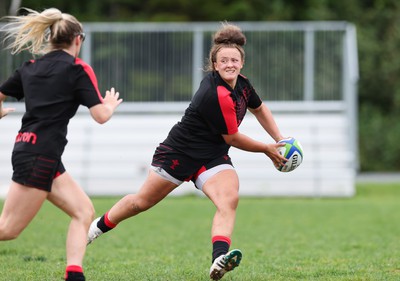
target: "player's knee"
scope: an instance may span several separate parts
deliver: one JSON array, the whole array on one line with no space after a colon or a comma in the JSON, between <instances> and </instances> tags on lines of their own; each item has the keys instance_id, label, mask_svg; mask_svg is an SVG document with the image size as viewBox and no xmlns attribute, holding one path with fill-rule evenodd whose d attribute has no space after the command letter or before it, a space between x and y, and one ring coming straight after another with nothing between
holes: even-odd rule
<instances>
[{"instance_id":1,"label":"player's knee","mask_svg":"<svg viewBox=\"0 0 400 281\"><path fill-rule=\"evenodd\" d=\"M231 195L219 201L217 205L217 207L220 212L227 213L232 213L236 212L237 206L238 208L239 196Z\"/></svg>"},{"instance_id":2,"label":"player's knee","mask_svg":"<svg viewBox=\"0 0 400 281\"><path fill-rule=\"evenodd\" d=\"M232 193L225 197L222 204L224 208L231 210L236 210L239 202L239 197L238 193Z\"/></svg>"},{"instance_id":3,"label":"player's knee","mask_svg":"<svg viewBox=\"0 0 400 281\"><path fill-rule=\"evenodd\" d=\"M91 204L90 204L84 208L83 212L83 216L87 222L88 220L90 225L91 221L92 222L95 217L95 210L93 205Z\"/></svg>"},{"instance_id":4,"label":"player's knee","mask_svg":"<svg viewBox=\"0 0 400 281\"><path fill-rule=\"evenodd\" d=\"M76 211L73 216L74 217L78 220L81 221L85 224L90 225L90 224L93 220L95 216L95 210L92 204L85 204L87 205L79 206L81 207L77 210Z\"/></svg>"},{"instance_id":5,"label":"player's knee","mask_svg":"<svg viewBox=\"0 0 400 281\"><path fill-rule=\"evenodd\" d=\"M229 203L230 203L230 207L235 210L237 209L239 201L239 197L237 193L236 195L234 195L231 199Z\"/></svg>"},{"instance_id":6,"label":"player's knee","mask_svg":"<svg viewBox=\"0 0 400 281\"><path fill-rule=\"evenodd\" d=\"M90 206L88 206L86 211L86 215L90 222L92 222L94 220L95 216L95 209L93 205L94 204L90 204Z\"/></svg>"}]
</instances>

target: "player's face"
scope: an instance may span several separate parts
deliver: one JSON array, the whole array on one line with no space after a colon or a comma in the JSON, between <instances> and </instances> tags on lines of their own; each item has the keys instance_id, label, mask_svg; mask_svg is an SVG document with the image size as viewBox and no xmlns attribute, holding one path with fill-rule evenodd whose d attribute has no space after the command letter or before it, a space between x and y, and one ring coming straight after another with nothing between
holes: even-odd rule
<instances>
[{"instance_id":1,"label":"player's face","mask_svg":"<svg viewBox=\"0 0 400 281\"><path fill-rule=\"evenodd\" d=\"M228 83L233 89L236 84L237 78L243 66L243 61L239 50L233 47L225 47L227 48L222 48L218 51L214 65L215 70L217 70L224 81Z\"/></svg>"}]
</instances>

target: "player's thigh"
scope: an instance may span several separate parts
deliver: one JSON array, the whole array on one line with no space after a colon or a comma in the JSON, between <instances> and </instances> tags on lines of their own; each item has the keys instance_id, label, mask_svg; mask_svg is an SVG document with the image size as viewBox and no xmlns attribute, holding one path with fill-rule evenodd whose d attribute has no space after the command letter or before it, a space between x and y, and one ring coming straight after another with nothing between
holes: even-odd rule
<instances>
[{"instance_id":1,"label":"player's thigh","mask_svg":"<svg viewBox=\"0 0 400 281\"><path fill-rule=\"evenodd\" d=\"M143 184L138 193L137 194L139 200L147 201L147 204L152 205L156 204L164 198L178 186L178 185L162 177L152 170L150 170L148 176L146 180Z\"/></svg>"},{"instance_id":2,"label":"player's thigh","mask_svg":"<svg viewBox=\"0 0 400 281\"><path fill-rule=\"evenodd\" d=\"M239 181L237 173L234 169L228 169L219 172L207 180L204 184L202 189L206 196L218 207L228 205L236 208L238 200L239 185Z\"/></svg>"},{"instance_id":3,"label":"player's thigh","mask_svg":"<svg viewBox=\"0 0 400 281\"><path fill-rule=\"evenodd\" d=\"M11 185L7 194L7 195L0 218L0 224L4 227L19 232L23 230L29 223L37 213L40 209L43 203L46 199L48 192L40 189L25 186L18 183L12 181Z\"/></svg>"},{"instance_id":4,"label":"player's thigh","mask_svg":"<svg viewBox=\"0 0 400 281\"><path fill-rule=\"evenodd\" d=\"M82 216L80 215L89 216L91 220L94 213L94 208L92 202L88 196L75 181L69 174L68 172L64 172L64 173L54 179L52 186L52 190L48 196L48 200L56 206L72 217L75 216Z\"/></svg>"}]
</instances>

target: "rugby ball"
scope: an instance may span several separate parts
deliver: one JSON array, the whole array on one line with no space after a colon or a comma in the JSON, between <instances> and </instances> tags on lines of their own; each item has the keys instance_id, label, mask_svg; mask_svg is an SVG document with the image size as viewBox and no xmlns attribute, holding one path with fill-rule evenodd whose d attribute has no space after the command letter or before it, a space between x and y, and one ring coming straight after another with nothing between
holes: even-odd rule
<instances>
[{"instance_id":1,"label":"rugby ball","mask_svg":"<svg viewBox=\"0 0 400 281\"><path fill-rule=\"evenodd\" d=\"M279 171L284 172L289 172L294 170L302 163L303 159L303 150L301 145L299 141L294 138L286 138L288 139L283 139L278 142L279 143L285 143L285 145L278 148L278 152L288 160L283 166L277 167L276 167Z\"/></svg>"}]
</instances>

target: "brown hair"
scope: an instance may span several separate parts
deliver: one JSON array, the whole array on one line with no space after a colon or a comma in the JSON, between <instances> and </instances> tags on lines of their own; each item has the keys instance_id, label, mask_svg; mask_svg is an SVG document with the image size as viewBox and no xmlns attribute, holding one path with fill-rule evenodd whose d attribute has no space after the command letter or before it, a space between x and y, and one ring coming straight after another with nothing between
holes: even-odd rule
<instances>
[{"instance_id":1,"label":"brown hair","mask_svg":"<svg viewBox=\"0 0 400 281\"><path fill-rule=\"evenodd\" d=\"M7 34L4 41L11 40L11 42L5 48L10 49L12 54L20 53L22 51L26 50L33 54L42 54L54 49L62 49L70 46L75 36L79 35L83 30L81 23L73 16L69 14L63 13L59 10L55 8L50 8L45 10L40 13L36 11L27 8L23 8L29 14L21 16L9 16L3 17L11 22L3 27Z\"/></svg>"},{"instance_id":2,"label":"brown hair","mask_svg":"<svg viewBox=\"0 0 400 281\"><path fill-rule=\"evenodd\" d=\"M246 44L246 37L238 26L224 22L223 22L221 28L214 34L213 39L213 45L210 50L209 55L208 61L206 67L206 71L214 71L215 69L214 64L216 61L217 54L221 49L225 47L232 48L236 48L240 52L242 60L244 61L245 55L244 50L242 46Z\"/></svg>"}]
</instances>

